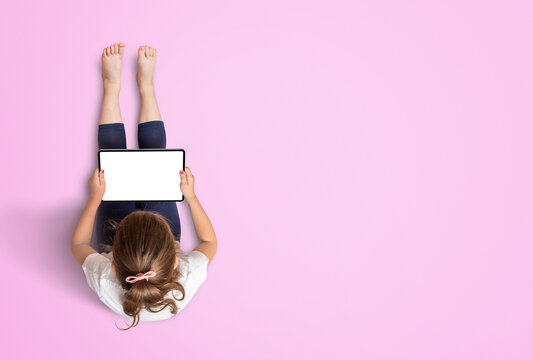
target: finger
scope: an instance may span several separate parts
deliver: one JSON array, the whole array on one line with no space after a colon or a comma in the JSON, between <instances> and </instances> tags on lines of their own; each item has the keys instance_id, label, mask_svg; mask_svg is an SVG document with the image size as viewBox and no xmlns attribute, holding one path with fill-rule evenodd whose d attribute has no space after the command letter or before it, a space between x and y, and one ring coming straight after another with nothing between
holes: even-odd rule
<instances>
[{"instance_id":1,"label":"finger","mask_svg":"<svg viewBox=\"0 0 533 360\"><path fill-rule=\"evenodd\" d=\"M93 184L96 180L97 183L98 179L98 169L99 168L95 169L89 178L88 181L89 184Z\"/></svg>"},{"instance_id":2,"label":"finger","mask_svg":"<svg viewBox=\"0 0 533 360\"><path fill-rule=\"evenodd\" d=\"M187 176L185 172L181 171L180 172L180 177L182 182L186 183L188 182L187 180Z\"/></svg>"},{"instance_id":3,"label":"finger","mask_svg":"<svg viewBox=\"0 0 533 360\"><path fill-rule=\"evenodd\" d=\"M189 167L185 167L185 171L187 175L188 178L194 178L194 177Z\"/></svg>"}]
</instances>

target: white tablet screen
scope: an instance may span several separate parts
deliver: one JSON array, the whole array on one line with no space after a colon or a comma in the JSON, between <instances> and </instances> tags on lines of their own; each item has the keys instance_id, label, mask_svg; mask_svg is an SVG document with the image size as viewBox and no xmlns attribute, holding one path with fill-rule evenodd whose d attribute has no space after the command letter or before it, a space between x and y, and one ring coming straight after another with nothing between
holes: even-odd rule
<instances>
[{"instance_id":1,"label":"white tablet screen","mask_svg":"<svg viewBox=\"0 0 533 360\"><path fill-rule=\"evenodd\" d=\"M132 149L122 150L99 150L99 162L100 170L104 169L106 188L102 201L183 201L183 196L180 189L180 179L179 170L184 170L185 152L181 149L142 150Z\"/></svg>"}]
</instances>

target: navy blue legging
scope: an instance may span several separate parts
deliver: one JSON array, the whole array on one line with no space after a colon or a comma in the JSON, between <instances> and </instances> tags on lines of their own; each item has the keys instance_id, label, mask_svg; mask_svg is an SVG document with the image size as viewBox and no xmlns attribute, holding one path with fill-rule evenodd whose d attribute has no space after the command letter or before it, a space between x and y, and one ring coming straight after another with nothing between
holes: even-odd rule
<instances>
[{"instance_id":1,"label":"navy blue legging","mask_svg":"<svg viewBox=\"0 0 533 360\"><path fill-rule=\"evenodd\" d=\"M145 210L156 211L167 219L175 237L179 242L181 233L181 226L178 212L176 202L141 202L107 201L101 203L97 212L95 221L96 225L96 239L99 253L103 251L102 244L112 245L115 232L106 221L112 219L119 222L130 213L138 209ZM138 124L138 141L139 149L148 148L166 148L166 134L163 121L157 120ZM126 137L124 123L112 123L98 125L98 143L99 149L126 149Z\"/></svg>"}]
</instances>

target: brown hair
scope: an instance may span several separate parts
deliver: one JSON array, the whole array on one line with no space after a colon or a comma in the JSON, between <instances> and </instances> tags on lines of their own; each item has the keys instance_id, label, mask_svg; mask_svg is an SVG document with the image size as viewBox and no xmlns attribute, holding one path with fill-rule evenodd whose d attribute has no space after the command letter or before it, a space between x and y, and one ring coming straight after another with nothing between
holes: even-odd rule
<instances>
[{"instance_id":1,"label":"brown hair","mask_svg":"<svg viewBox=\"0 0 533 360\"><path fill-rule=\"evenodd\" d=\"M107 221L115 231L113 246L103 245L104 250L113 252L113 259L116 275L125 291L123 305L124 313L134 318L129 328L119 330L127 330L139 323L140 319L139 314L143 307L154 313L159 312L169 306L173 315L177 313L178 308L174 300L164 297L169 291L178 290L182 293L181 299L177 299L172 292L172 297L179 301L185 298L185 289L177 280L180 275L178 266L174 269L177 254L185 254L180 248L179 237L175 238L167 220L164 216L155 211L136 210L124 217L119 224L114 220ZM156 276L133 283L125 282L126 277L149 271L156 271Z\"/></svg>"}]
</instances>

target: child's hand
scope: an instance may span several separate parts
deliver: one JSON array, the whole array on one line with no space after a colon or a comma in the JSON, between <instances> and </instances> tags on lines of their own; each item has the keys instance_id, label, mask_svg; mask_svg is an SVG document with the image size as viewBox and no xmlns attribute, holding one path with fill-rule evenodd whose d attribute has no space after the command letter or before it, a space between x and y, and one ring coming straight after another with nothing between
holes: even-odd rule
<instances>
[{"instance_id":1,"label":"child's hand","mask_svg":"<svg viewBox=\"0 0 533 360\"><path fill-rule=\"evenodd\" d=\"M106 187L104 175L104 169L99 173L97 168L89 180L90 199L95 200L93 201L101 202L102 199L105 192L105 187Z\"/></svg>"},{"instance_id":2,"label":"child's hand","mask_svg":"<svg viewBox=\"0 0 533 360\"><path fill-rule=\"evenodd\" d=\"M180 170L180 176L181 180L180 187L181 191L185 198L194 197L194 174L193 176L189 168L190 167L185 167L185 172L184 172Z\"/></svg>"}]
</instances>

